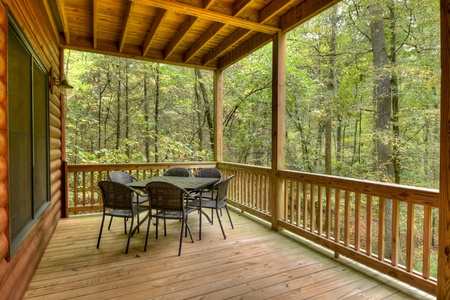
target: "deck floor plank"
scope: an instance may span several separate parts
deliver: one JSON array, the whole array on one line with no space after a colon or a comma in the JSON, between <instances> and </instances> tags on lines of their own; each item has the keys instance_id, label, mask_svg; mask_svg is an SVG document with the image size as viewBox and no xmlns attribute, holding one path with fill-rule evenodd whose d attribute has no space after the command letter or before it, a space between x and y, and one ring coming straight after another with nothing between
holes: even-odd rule
<instances>
[{"instance_id":1,"label":"deck floor plank","mask_svg":"<svg viewBox=\"0 0 450 300\"><path fill-rule=\"evenodd\" d=\"M122 220L114 220L110 232L105 224L100 249L96 249L101 215L89 215L64 219L60 221L26 293L24 299L170 299L352 299L423 299L423 295L417 296L395 288L381 281L360 272L328 256L271 229L267 226L232 211L232 216L235 227L233 231L225 214L222 220L228 239L224 240L218 224L210 225L203 218L202 240L198 242L198 215L192 215L189 220L195 240L192 244L189 238L184 238L181 258L177 256L178 248L180 223L176 221L168 222L168 235L164 236L161 224L159 240L155 240L155 227L152 223L147 252L143 252L146 225L131 239L129 253L125 255L126 238Z\"/></svg>"}]
</instances>

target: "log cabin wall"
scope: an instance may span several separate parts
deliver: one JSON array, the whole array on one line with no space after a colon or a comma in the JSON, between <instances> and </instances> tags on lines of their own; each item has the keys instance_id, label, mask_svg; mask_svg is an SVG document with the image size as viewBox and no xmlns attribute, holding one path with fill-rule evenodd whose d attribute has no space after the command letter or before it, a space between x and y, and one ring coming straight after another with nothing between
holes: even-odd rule
<instances>
[{"instance_id":1,"label":"log cabin wall","mask_svg":"<svg viewBox=\"0 0 450 300\"><path fill-rule=\"evenodd\" d=\"M61 118L61 95L56 85L51 85L49 96L50 126L49 130L50 140L50 193L51 201L50 205L28 234L17 252L10 259L9 220L8 209L9 203L7 178L8 174L7 112L7 104L15 99L7 99L6 82L6 59L8 18L7 17L8 11L13 14L30 43L48 70L52 69L56 76L60 77L61 57L61 51L58 44L56 32L53 28L52 22L47 17L48 3L44 0L0 0L0 150L0 293L2 299L21 299L27 288L56 226L60 217L62 190L62 164L61 155L62 151Z\"/></svg>"}]
</instances>

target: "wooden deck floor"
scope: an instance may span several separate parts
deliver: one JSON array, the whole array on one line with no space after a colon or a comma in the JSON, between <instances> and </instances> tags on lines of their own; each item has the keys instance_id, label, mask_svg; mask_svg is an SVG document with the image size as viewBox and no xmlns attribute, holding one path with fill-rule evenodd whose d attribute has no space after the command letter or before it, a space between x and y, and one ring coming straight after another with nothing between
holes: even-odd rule
<instances>
[{"instance_id":1,"label":"wooden deck floor","mask_svg":"<svg viewBox=\"0 0 450 300\"><path fill-rule=\"evenodd\" d=\"M143 253L144 232L135 235L131 241L129 253L125 254L126 237L123 233L123 223L121 219L115 220L111 231L104 231L100 249L96 249L96 245L101 215L92 215L62 219L43 257L26 294L24 299L66 299L71 298L94 299L213 299L390 299L430 299L426 294L416 291L410 291L403 285L392 286L392 281L382 276L360 272L325 253L320 252L273 230L261 223L232 212L235 229L231 229L225 214L224 218L227 240L223 239L218 224L211 225L204 221L202 241L198 241L198 216L191 216L190 221L195 237L195 244L184 239L182 257L177 257L180 223L172 221L169 225L167 237L154 238L155 228L152 224L148 250Z\"/></svg>"}]
</instances>

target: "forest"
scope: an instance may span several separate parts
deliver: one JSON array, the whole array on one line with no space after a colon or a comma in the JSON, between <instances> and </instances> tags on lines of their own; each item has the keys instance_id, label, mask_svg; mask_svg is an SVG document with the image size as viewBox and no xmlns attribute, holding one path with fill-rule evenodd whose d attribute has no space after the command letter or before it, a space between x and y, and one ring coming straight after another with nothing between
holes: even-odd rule
<instances>
[{"instance_id":1,"label":"forest","mask_svg":"<svg viewBox=\"0 0 450 300\"><path fill-rule=\"evenodd\" d=\"M439 1L399 0L344 0L287 34L286 111L286 167L292 170L395 183L428 188L439 188L440 50ZM67 158L69 163L104 163L186 161L213 160L213 123L212 71L195 69L70 50L65 50L65 74L75 88L67 92L66 125ZM271 166L271 147L272 45L268 44L238 63L224 70L224 161L263 166Z\"/></svg>"}]
</instances>

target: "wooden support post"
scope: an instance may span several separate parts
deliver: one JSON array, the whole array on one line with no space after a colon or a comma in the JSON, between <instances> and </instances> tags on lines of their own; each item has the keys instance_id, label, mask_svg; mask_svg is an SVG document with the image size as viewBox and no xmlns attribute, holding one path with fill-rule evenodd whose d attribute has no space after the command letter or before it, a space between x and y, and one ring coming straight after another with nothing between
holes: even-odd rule
<instances>
[{"instance_id":1,"label":"wooden support post","mask_svg":"<svg viewBox=\"0 0 450 300\"><path fill-rule=\"evenodd\" d=\"M272 218L272 229L278 229L278 220L283 214L284 185L282 181L278 180L278 170L285 168L285 122L286 106L285 101L286 77L286 33L280 32L273 36L273 48L272 99L272 174L270 203Z\"/></svg>"},{"instance_id":2,"label":"wooden support post","mask_svg":"<svg viewBox=\"0 0 450 300\"><path fill-rule=\"evenodd\" d=\"M60 131L61 129L61 162L62 160L61 169L61 174L64 174L61 177L61 187L62 191L61 204L61 218L69 218L68 205L68 177L67 172L66 149L66 132L65 128L66 114L66 95L62 93L59 94L60 100L60 109L61 115L60 120L61 126ZM62 78L61 74L65 74L64 65L64 49L60 47L60 58L59 60L60 66L60 82Z\"/></svg>"},{"instance_id":3,"label":"wooden support post","mask_svg":"<svg viewBox=\"0 0 450 300\"><path fill-rule=\"evenodd\" d=\"M217 162L223 161L223 70L216 70L214 73L214 126L214 160Z\"/></svg>"},{"instance_id":4,"label":"wooden support post","mask_svg":"<svg viewBox=\"0 0 450 300\"><path fill-rule=\"evenodd\" d=\"M438 260L437 297L437 299L450 299L450 203L450 115L450 22L450 0L441 0L441 67L442 71L441 86L441 105L440 158L440 192L439 215L439 237Z\"/></svg>"}]
</instances>

